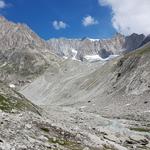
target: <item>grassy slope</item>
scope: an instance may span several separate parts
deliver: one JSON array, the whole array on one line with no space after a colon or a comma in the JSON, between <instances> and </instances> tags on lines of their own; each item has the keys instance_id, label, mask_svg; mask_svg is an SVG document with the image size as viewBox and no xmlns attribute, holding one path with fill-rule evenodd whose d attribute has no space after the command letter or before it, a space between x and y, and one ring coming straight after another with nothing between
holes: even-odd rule
<instances>
[{"instance_id":1,"label":"grassy slope","mask_svg":"<svg viewBox=\"0 0 150 150\"><path fill-rule=\"evenodd\" d=\"M23 96L17 92L11 89L2 83L0 81L0 109L3 111L8 112L12 112L12 110L23 111L30 111L40 114L39 111L40 110L37 106L33 104Z\"/></svg>"}]
</instances>

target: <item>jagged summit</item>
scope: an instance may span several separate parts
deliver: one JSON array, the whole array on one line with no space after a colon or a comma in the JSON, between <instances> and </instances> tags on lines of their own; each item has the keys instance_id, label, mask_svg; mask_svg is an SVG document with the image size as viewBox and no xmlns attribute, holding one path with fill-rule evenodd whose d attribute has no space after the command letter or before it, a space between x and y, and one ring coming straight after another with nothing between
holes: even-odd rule
<instances>
[{"instance_id":1,"label":"jagged summit","mask_svg":"<svg viewBox=\"0 0 150 150\"><path fill-rule=\"evenodd\" d=\"M49 45L27 26L23 24L18 23L18 24L13 23L9 21L3 17L1 17L0 30L0 74L1 80L5 80L7 82L15 82L16 85L32 80L33 78L37 76L45 70L50 64L54 67L53 63L58 63L60 59L56 55L51 53Z\"/></svg>"},{"instance_id":2,"label":"jagged summit","mask_svg":"<svg viewBox=\"0 0 150 150\"><path fill-rule=\"evenodd\" d=\"M3 22L8 20L4 17L5 16L0 15L0 22Z\"/></svg>"},{"instance_id":3,"label":"jagged summit","mask_svg":"<svg viewBox=\"0 0 150 150\"><path fill-rule=\"evenodd\" d=\"M87 56L94 57L94 56L102 58L106 53L109 54L107 57L110 57L110 55L119 55L127 51L127 52L132 51L138 48L143 44L141 43L145 44L148 39L144 41L145 37L143 34L137 35L139 34L134 33L129 36L125 36L119 33L116 33L112 38L106 39L92 39L88 37L85 37L81 39L65 39L67 38L59 39L52 39L48 40L48 43L50 47L51 47L53 52L60 56L68 58L72 58L73 54L72 49L76 50L77 52L76 59L81 61L86 60ZM105 52L105 54L102 53Z\"/></svg>"},{"instance_id":4,"label":"jagged summit","mask_svg":"<svg viewBox=\"0 0 150 150\"><path fill-rule=\"evenodd\" d=\"M150 34L147 36L146 36L140 46L142 46L148 43L149 41L150 43Z\"/></svg>"},{"instance_id":5,"label":"jagged summit","mask_svg":"<svg viewBox=\"0 0 150 150\"><path fill-rule=\"evenodd\" d=\"M0 18L0 80L4 80L0 84L0 149L6 150L14 149L19 150L24 149L35 149L46 150L50 149L71 150L85 150L112 149L121 150L134 149L148 150L150 146L150 137L149 133L150 117L150 62L150 46L149 37L145 37L136 34L126 37L120 34L116 34L112 39L87 39L83 40L79 39L53 39L49 41L49 44L42 39L28 27L22 24L16 24L9 21L4 18ZM96 63L83 62L85 59L90 61L94 59L101 61ZM64 60L56 55L66 58ZM24 97L25 96L33 102L31 102ZM140 43L145 44L140 47ZM117 54L121 56L116 58ZM35 105L40 105L41 108ZM10 86L5 85L4 82ZM137 49L136 51L131 51ZM128 53L123 53L125 51Z\"/></svg>"},{"instance_id":6,"label":"jagged summit","mask_svg":"<svg viewBox=\"0 0 150 150\"><path fill-rule=\"evenodd\" d=\"M92 39L87 37L80 39L60 39L55 39L51 40L51 38L48 42L49 46L52 48L53 52L60 56L65 56L69 58L73 57L72 50L73 49L77 51L76 59L80 60L84 60L87 55L97 55L101 54L103 55L101 51L102 51L104 48L106 52L110 53L115 55L120 53L123 49L123 46L125 39L123 35L117 35L110 39ZM101 55L100 56L101 58Z\"/></svg>"},{"instance_id":7,"label":"jagged summit","mask_svg":"<svg viewBox=\"0 0 150 150\"><path fill-rule=\"evenodd\" d=\"M18 48L22 48L26 45L28 44L32 44L34 40L34 44L40 48L46 47L46 43L34 32L30 29L27 25L19 23L15 24L15 23L9 21L3 17L1 17L0 33L1 39L2 37L3 42L0 43L1 45L0 44L1 49L7 49ZM47 48L48 50L48 47Z\"/></svg>"},{"instance_id":8,"label":"jagged summit","mask_svg":"<svg viewBox=\"0 0 150 150\"><path fill-rule=\"evenodd\" d=\"M140 35L134 34L130 36L126 37L120 34L116 34L113 38L109 39L100 39L102 40L96 39L97 40L86 38L85 40L77 39L68 39L64 38L58 39L52 39L47 42L39 37L36 33L31 30L27 25L18 23L17 24L7 20L5 17L1 16L0 19L0 61L0 74L1 80L9 82L15 82L16 85L20 85L20 82L23 83L27 81L29 82L35 77L44 72L46 68L50 65L52 66L52 72L58 72L59 64L63 59L59 57L68 58L72 58L73 60L88 61L92 62L96 60L108 60L117 56L121 54L125 51L130 51L135 49L139 47L142 43L142 41L144 45L144 38L146 42L144 35Z\"/></svg>"}]
</instances>

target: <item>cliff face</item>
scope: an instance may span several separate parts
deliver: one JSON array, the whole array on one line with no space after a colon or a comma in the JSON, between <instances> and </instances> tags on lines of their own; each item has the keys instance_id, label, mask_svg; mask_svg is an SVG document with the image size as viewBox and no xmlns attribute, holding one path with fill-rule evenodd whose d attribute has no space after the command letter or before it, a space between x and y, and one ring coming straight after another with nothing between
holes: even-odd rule
<instances>
[{"instance_id":1,"label":"cliff face","mask_svg":"<svg viewBox=\"0 0 150 150\"><path fill-rule=\"evenodd\" d=\"M48 43L51 48L53 52L61 56L65 56L71 58L73 55L73 50L76 50L77 52L76 58L81 60L87 55L96 55L100 54L101 57L103 57L104 53L115 54L119 54L122 50L123 52L123 43L125 42L125 38L123 35L117 34L116 36L111 39L103 40L95 39L97 40L87 38L81 39L50 39L48 42Z\"/></svg>"},{"instance_id":2,"label":"cliff face","mask_svg":"<svg viewBox=\"0 0 150 150\"><path fill-rule=\"evenodd\" d=\"M41 48L46 51L48 50L48 47L44 40L43 40L27 26L28 25L17 23L19 24L16 24L12 22L8 21L8 20L1 16L0 19L0 48L5 50L10 49L14 49L12 48L19 49L20 49L32 46L33 45L39 48L39 49Z\"/></svg>"},{"instance_id":3,"label":"cliff face","mask_svg":"<svg viewBox=\"0 0 150 150\"><path fill-rule=\"evenodd\" d=\"M146 36L140 46L142 46L148 43L149 41L150 43L150 35Z\"/></svg>"},{"instance_id":4,"label":"cliff face","mask_svg":"<svg viewBox=\"0 0 150 150\"><path fill-rule=\"evenodd\" d=\"M112 39L105 39L99 40L101 39L91 39L87 38L79 39L50 39L48 42L49 46L50 46L52 51L58 55L61 56L63 56L71 58L73 57L73 50L77 51L76 59L82 60L84 59L86 55L98 55L102 58L106 58L110 56L111 55L118 55L125 51L131 51L136 49L140 47L140 46L144 40L145 36L143 34L139 35L137 34L133 34L129 36L126 37L120 34L116 34Z\"/></svg>"},{"instance_id":5,"label":"cliff face","mask_svg":"<svg viewBox=\"0 0 150 150\"><path fill-rule=\"evenodd\" d=\"M139 35L134 33L134 34L131 35L126 37L125 38L124 48L128 51L132 51L140 47L142 43L144 40L145 36L142 34Z\"/></svg>"},{"instance_id":6,"label":"cliff face","mask_svg":"<svg viewBox=\"0 0 150 150\"><path fill-rule=\"evenodd\" d=\"M43 72L50 65L54 68L55 68L55 64L54 66L53 63L57 63L59 62L59 58L55 55L50 52L50 49L46 42L43 40L28 27L25 25L21 24L17 24L10 22L3 17L0 17L0 76L1 80L9 82L13 81L17 84L28 82Z\"/></svg>"}]
</instances>

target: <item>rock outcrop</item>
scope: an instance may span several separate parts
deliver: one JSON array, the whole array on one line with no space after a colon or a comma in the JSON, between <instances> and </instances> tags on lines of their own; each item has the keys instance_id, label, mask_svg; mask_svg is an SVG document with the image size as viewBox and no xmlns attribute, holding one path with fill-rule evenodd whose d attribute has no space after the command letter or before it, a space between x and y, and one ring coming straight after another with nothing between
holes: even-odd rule
<instances>
[{"instance_id":1,"label":"rock outcrop","mask_svg":"<svg viewBox=\"0 0 150 150\"><path fill-rule=\"evenodd\" d=\"M141 45L139 46L142 46L148 43L149 41L150 43L150 35L149 35L145 37Z\"/></svg>"},{"instance_id":2,"label":"rock outcrop","mask_svg":"<svg viewBox=\"0 0 150 150\"><path fill-rule=\"evenodd\" d=\"M77 52L76 59L83 61L87 54L88 55L98 55L102 58L107 58L111 55L119 55L125 52L129 52L134 50L138 48L143 44L145 44L147 43L143 41L146 40L146 41L149 39L145 39L145 37L143 34L139 35L134 33L134 34L131 35L126 37L120 34L116 34L113 38L109 39L92 39L88 38L78 39L50 39L48 42L49 46L50 46L53 53L55 53L60 56L68 58L72 58L73 56L73 52L71 51L76 50Z\"/></svg>"},{"instance_id":3,"label":"rock outcrop","mask_svg":"<svg viewBox=\"0 0 150 150\"><path fill-rule=\"evenodd\" d=\"M132 35L125 37L125 42L123 46L126 51L129 52L135 50L140 47L142 43L144 40L145 36L142 34L139 35L134 33Z\"/></svg>"},{"instance_id":4,"label":"rock outcrop","mask_svg":"<svg viewBox=\"0 0 150 150\"><path fill-rule=\"evenodd\" d=\"M29 82L36 77L44 72L46 68L51 65L52 70L55 70L55 68L61 59L56 56L57 55L51 53L49 47L45 41L43 40L36 34L27 26L23 24L17 24L10 22L3 17L0 17L0 76L1 80L5 81L9 83L11 82L15 84L18 86L27 82Z\"/></svg>"},{"instance_id":5,"label":"rock outcrop","mask_svg":"<svg viewBox=\"0 0 150 150\"><path fill-rule=\"evenodd\" d=\"M112 39L105 39L101 40L99 39L96 40L88 38L80 39L50 39L48 42L49 46L50 46L53 53L55 53L60 56L64 56L70 58L72 58L73 52L71 51L76 50L77 52L76 59L81 60L87 55L100 55L102 58L107 52L107 56L109 56L111 54L118 54L122 52L123 50L123 45L125 41L125 37L124 36L120 34L116 34ZM105 48L105 52L104 50Z\"/></svg>"}]
</instances>

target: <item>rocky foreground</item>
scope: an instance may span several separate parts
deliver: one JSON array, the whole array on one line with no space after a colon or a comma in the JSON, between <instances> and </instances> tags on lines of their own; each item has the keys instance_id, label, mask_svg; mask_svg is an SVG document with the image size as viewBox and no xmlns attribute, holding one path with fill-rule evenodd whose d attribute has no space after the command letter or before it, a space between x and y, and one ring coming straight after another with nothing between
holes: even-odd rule
<instances>
[{"instance_id":1,"label":"rocky foreground","mask_svg":"<svg viewBox=\"0 0 150 150\"><path fill-rule=\"evenodd\" d=\"M19 112L7 113L0 111L0 132L0 149L3 150L56 150L118 150L150 150L150 129L149 122L140 122L125 120L109 119L101 117L97 114L89 113L90 114L85 113L81 110L79 111L71 109L65 108L60 108L56 109L51 109L49 116L46 117L38 115L32 112Z\"/></svg>"},{"instance_id":2,"label":"rocky foreground","mask_svg":"<svg viewBox=\"0 0 150 150\"><path fill-rule=\"evenodd\" d=\"M69 107L55 106L41 106L43 109L35 105L28 101L25 97L18 93L13 90L2 83L0 83L0 136L0 149L3 150L62 150L130 150L134 149L139 150L150 150L150 122L146 121L140 121L117 119L105 118L98 114L90 112L89 113L85 111L85 107L81 107L77 109Z\"/></svg>"},{"instance_id":3,"label":"rocky foreground","mask_svg":"<svg viewBox=\"0 0 150 150\"><path fill-rule=\"evenodd\" d=\"M150 150L150 58L150 48L149 37L146 38L142 35L134 35L127 37L119 35L115 38L109 40L95 41L91 39L73 40L53 40L48 43L35 34L30 28L25 25L12 23L3 17L0 17L0 78L3 82L0 81L0 150L92 150ZM108 52L112 49L113 54L120 54L120 47L122 51L125 47L127 54L122 53L119 57L115 58L108 62L102 61L94 63L83 62L80 56L97 54L101 56L107 56ZM140 46L138 50L128 53L128 52ZM64 59L58 56L67 57L69 59ZM52 50L56 50L54 55ZM65 54L59 55L63 52Z\"/></svg>"}]
</instances>

